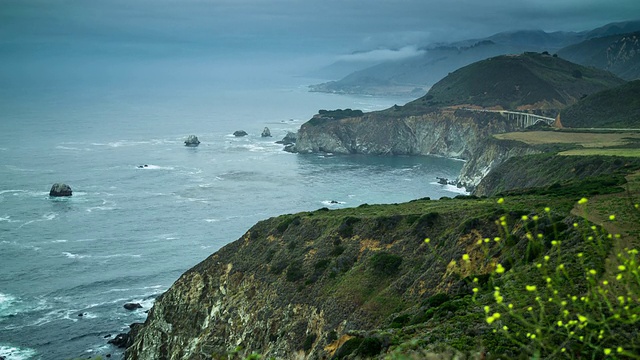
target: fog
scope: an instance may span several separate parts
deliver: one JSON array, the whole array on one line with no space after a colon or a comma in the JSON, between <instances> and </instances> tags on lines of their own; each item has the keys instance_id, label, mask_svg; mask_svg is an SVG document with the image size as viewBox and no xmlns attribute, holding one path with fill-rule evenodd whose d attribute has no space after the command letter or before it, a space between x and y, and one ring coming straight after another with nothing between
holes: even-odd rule
<instances>
[{"instance_id":1,"label":"fog","mask_svg":"<svg viewBox=\"0 0 640 360\"><path fill-rule=\"evenodd\" d=\"M234 70L258 74L267 71L277 74L301 74L338 60L368 61L400 58L416 54L420 46L487 36L503 31L522 29L541 29L547 31L583 31L617 21L631 20L630 16L640 15L640 3L636 0L484 0L379 0L375 1L345 0L302 1L298 0L110 0L99 1L79 0L58 1L40 0L0 0L0 61L6 65L0 72L0 80L13 81L50 76L90 76L92 71L120 73L124 72L134 76L167 68L176 74L200 69L214 76L227 76Z\"/></svg>"}]
</instances>

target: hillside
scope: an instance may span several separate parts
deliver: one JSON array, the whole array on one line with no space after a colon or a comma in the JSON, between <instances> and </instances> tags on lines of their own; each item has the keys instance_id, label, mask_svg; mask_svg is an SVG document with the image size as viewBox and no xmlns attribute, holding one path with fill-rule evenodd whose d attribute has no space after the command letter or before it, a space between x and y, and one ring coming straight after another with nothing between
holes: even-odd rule
<instances>
[{"instance_id":1,"label":"hillside","mask_svg":"<svg viewBox=\"0 0 640 360\"><path fill-rule=\"evenodd\" d=\"M310 86L311 91L338 93L344 93L378 95L423 95L425 91L452 71L475 62L499 55L521 53L527 51L553 51L582 40L576 33L548 33L541 31L515 31L501 33L482 39L467 40L455 43L430 46L422 48L423 54L407 59L384 62L361 70L355 71L339 80Z\"/></svg>"},{"instance_id":2,"label":"hillside","mask_svg":"<svg viewBox=\"0 0 640 360\"><path fill-rule=\"evenodd\" d=\"M633 354L640 346L632 337L637 320L630 320L639 308L635 305L622 315L623 322L610 321L602 333L596 325L574 329L581 336L594 336L588 344L555 332L558 310L568 310L568 320L597 321L601 307L584 307L581 302L563 302L572 296L595 296L601 287L591 285L610 269L603 261L617 246L600 226L593 226L573 214L584 191L606 194L622 190L625 172L620 177L563 182L543 194L515 194L506 198L418 200L403 204L362 206L357 208L289 214L259 222L242 236L184 274L155 304L126 354L129 360L158 359L226 359L238 353L244 357L254 352L266 357L307 359L400 358L409 355L422 359L428 354L456 351L480 358L531 356L538 351L543 358L555 358L554 350L564 346L575 359L620 346ZM605 201L615 194L592 200L600 205L590 208L592 215L616 213L622 241L639 228L633 210L628 213ZM525 162L521 165L536 169L549 165L545 161ZM527 307L549 318L529 318ZM632 196L637 199L638 184L632 184ZM537 340L523 334L537 331ZM545 299L544 303L534 299L535 295ZM506 330L517 342L504 335ZM591 242L583 240L589 233Z\"/></svg>"},{"instance_id":3,"label":"hillside","mask_svg":"<svg viewBox=\"0 0 640 360\"><path fill-rule=\"evenodd\" d=\"M591 66L609 71L626 80L632 80L640 78L640 32L635 32L619 35L614 35L592 39L561 49L558 53L559 56L573 62L587 66Z\"/></svg>"},{"instance_id":4,"label":"hillside","mask_svg":"<svg viewBox=\"0 0 640 360\"><path fill-rule=\"evenodd\" d=\"M420 96L435 83L460 67L494 56L527 52L547 52L551 53L586 40L640 31L640 21L627 21L608 24L593 30L578 32L546 32L539 30L524 30L499 33L485 38L470 39L453 43L419 46L423 53L417 56L400 60L388 61L363 67L345 76L342 71L333 71L334 75L338 80L310 86L311 91L376 95L403 95ZM324 75L331 75L329 68L337 67L344 70L347 64L336 64L327 68ZM609 69L627 80L629 78L621 73L617 73L615 69ZM571 60L584 65L588 64ZM573 59L567 55L566 59Z\"/></svg>"},{"instance_id":5,"label":"hillside","mask_svg":"<svg viewBox=\"0 0 640 360\"><path fill-rule=\"evenodd\" d=\"M526 53L519 55L504 55L477 62L455 71L434 85L425 96L407 104L407 108L441 107L459 105L472 105L488 108L515 109L519 110L534 109L557 111L583 97L596 92L623 84L623 80L605 71L581 66L551 55L535 53Z\"/></svg>"},{"instance_id":6,"label":"hillside","mask_svg":"<svg viewBox=\"0 0 640 360\"><path fill-rule=\"evenodd\" d=\"M636 80L615 88L606 90L593 94L562 110L560 116L562 126L572 128L640 128L640 80Z\"/></svg>"}]
</instances>

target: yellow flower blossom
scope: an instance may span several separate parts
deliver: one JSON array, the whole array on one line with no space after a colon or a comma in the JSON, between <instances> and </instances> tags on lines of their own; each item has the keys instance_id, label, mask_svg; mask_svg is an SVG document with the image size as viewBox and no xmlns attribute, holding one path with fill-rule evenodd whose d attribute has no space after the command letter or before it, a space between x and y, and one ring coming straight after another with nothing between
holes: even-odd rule
<instances>
[{"instance_id":1,"label":"yellow flower blossom","mask_svg":"<svg viewBox=\"0 0 640 360\"><path fill-rule=\"evenodd\" d=\"M497 201L498 204L500 204L504 203L504 198L499 198Z\"/></svg>"},{"instance_id":2,"label":"yellow flower blossom","mask_svg":"<svg viewBox=\"0 0 640 360\"><path fill-rule=\"evenodd\" d=\"M497 264L495 272L499 274L504 273L505 269L504 268L501 264Z\"/></svg>"},{"instance_id":3,"label":"yellow flower blossom","mask_svg":"<svg viewBox=\"0 0 640 360\"><path fill-rule=\"evenodd\" d=\"M580 205L587 203L588 201L588 199L583 197L584 198L581 198L578 202L578 204L582 204Z\"/></svg>"},{"instance_id":4,"label":"yellow flower blossom","mask_svg":"<svg viewBox=\"0 0 640 360\"><path fill-rule=\"evenodd\" d=\"M526 290L532 292L537 290L537 287L534 285L527 285L526 288Z\"/></svg>"}]
</instances>

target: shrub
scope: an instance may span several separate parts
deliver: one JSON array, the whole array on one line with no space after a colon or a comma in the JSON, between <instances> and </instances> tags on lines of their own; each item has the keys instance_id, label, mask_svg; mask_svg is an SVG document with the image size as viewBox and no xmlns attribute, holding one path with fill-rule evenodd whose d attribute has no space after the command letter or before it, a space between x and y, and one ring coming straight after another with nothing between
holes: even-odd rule
<instances>
[{"instance_id":1,"label":"shrub","mask_svg":"<svg viewBox=\"0 0 640 360\"><path fill-rule=\"evenodd\" d=\"M396 274L399 270L400 266L402 262L402 257L397 255L384 252L380 252L373 255L370 260L371 265L373 270L376 274L388 276Z\"/></svg>"},{"instance_id":2,"label":"shrub","mask_svg":"<svg viewBox=\"0 0 640 360\"><path fill-rule=\"evenodd\" d=\"M291 264L290 264L287 270L286 276L286 280L292 282L298 281L304 277L304 273L302 269L302 264L299 262L295 262Z\"/></svg>"},{"instance_id":3,"label":"shrub","mask_svg":"<svg viewBox=\"0 0 640 360\"><path fill-rule=\"evenodd\" d=\"M306 353L307 352L313 347L313 344L316 340L317 336L314 334L310 334L308 335L307 335L303 344L303 349Z\"/></svg>"},{"instance_id":4,"label":"shrub","mask_svg":"<svg viewBox=\"0 0 640 360\"><path fill-rule=\"evenodd\" d=\"M358 348L356 353L364 357L369 358L378 355L382 350L382 344L380 340L376 338L370 337L366 337L362 342Z\"/></svg>"}]
</instances>

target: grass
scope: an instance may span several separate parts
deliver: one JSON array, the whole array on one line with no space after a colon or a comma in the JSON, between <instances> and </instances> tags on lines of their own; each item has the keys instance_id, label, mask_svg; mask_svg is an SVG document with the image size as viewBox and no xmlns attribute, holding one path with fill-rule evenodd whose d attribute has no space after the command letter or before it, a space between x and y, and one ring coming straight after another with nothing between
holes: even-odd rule
<instances>
[{"instance_id":1,"label":"grass","mask_svg":"<svg viewBox=\"0 0 640 360\"><path fill-rule=\"evenodd\" d=\"M610 156L633 157L640 157L640 148L636 149L620 148L602 149L591 148L587 149L576 149L559 152L558 155L569 156L589 156L593 155Z\"/></svg>"},{"instance_id":2,"label":"grass","mask_svg":"<svg viewBox=\"0 0 640 360\"><path fill-rule=\"evenodd\" d=\"M608 133L577 132L557 131L552 132L548 131L534 131L530 132L514 132L494 135L495 138L502 140L513 140L522 142L530 145L553 144L571 144L587 148L604 148L627 145L634 142L630 139L636 139L640 140L640 134L632 132Z\"/></svg>"}]
</instances>

